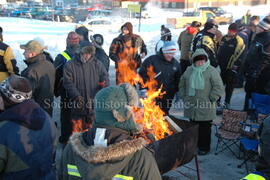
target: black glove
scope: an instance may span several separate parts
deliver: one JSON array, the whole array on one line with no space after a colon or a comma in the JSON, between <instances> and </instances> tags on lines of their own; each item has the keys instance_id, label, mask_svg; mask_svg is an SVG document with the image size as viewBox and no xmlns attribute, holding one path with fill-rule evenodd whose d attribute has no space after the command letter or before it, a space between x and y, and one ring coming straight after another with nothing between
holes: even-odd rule
<instances>
[{"instance_id":1,"label":"black glove","mask_svg":"<svg viewBox=\"0 0 270 180\"><path fill-rule=\"evenodd\" d=\"M82 114L86 113L85 110L85 105L84 98L81 96L77 96L74 100L74 108L73 108L75 112L75 113Z\"/></svg>"}]
</instances>

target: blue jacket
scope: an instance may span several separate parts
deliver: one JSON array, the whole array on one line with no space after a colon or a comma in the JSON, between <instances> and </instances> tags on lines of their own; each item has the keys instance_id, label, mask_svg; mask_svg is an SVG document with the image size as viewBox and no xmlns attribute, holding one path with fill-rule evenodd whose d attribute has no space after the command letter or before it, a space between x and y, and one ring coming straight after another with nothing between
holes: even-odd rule
<instances>
[{"instance_id":1,"label":"blue jacket","mask_svg":"<svg viewBox=\"0 0 270 180\"><path fill-rule=\"evenodd\" d=\"M52 166L54 159L56 132L56 128L54 123L46 112L33 100L27 100L22 103L12 106L0 114L0 180L55 180L56 176Z\"/></svg>"}]
</instances>

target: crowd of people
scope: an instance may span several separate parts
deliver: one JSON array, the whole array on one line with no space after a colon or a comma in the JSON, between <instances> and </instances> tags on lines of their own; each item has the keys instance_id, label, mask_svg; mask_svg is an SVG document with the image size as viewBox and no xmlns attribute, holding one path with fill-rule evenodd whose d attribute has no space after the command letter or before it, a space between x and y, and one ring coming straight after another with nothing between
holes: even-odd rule
<instances>
[{"instance_id":1,"label":"crowd of people","mask_svg":"<svg viewBox=\"0 0 270 180\"><path fill-rule=\"evenodd\" d=\"M155 101L168 116L174 98L183 100L184 106L184 116L199 125L198 155L206 155L210 152L211 140L211 123L216 117L218 107L229 108L234 88L245 85L246 97L244 110L249 111L248 103L252 93L256 92L262 94L270 95L270 16L266 17L260 20L258 16L248 16L229 25L227 34L223 36L214 19L210 19L205 23L203 29L200 22L194 21L180 34L177 43L173 42L171 31L162 24L161 29L161 39L154 48L156 53L145 58L147 54L147 46L139 35L133 33L133 26L129 21L121 27L121 34L112 41L108 56L102 47L104 40L102 34L95 34L89 38L88 29L82 26L67 34L66 49L53 59L39 40L32 40L20 46L24 51L25 62L27 67L19 73L15 58L10 47L3 42L2 27L0 31L0 130L1 139L0 150L0 179L57 179L69 180L76 179L136 179L159 180L161 176L153 155L149 149L145 148L146 142L143 138L133 138L135 134L142 132L142 127L135 122L132 107L138 106L139 98L134 84L129 84L125 73L121 69L129 69L129 73L138 74L145 83L150 79L149 68L152 67L155 74L156 86L166 93ZM262 141L260 159L260 164L257 169L265 177L270 177L269 147L270 143L269 118L266 118L260 132ZM54 97L60 97L61 110L60 115L61 134L58 141L65 146L57 175L54 166L57 124L52 120ZM109 73L110 59L115 62L116 86L110 86ZM73 133L76 122L81 122L81 133ZM174 57L179 48L182 57L178 60ZM225 102L222 106L221 99L225 91Z\"/></svg>"}]
</instances>

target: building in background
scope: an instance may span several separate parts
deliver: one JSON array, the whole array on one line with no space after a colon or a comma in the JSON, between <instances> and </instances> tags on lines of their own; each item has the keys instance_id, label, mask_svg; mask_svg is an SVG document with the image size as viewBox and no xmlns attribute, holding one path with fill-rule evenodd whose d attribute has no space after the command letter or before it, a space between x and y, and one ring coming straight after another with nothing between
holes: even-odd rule
<instances>
[{"instance_id":1,"label":"building in background","mask_svg":"<svg viewBox=\"0 0 270 180\"><path fill-rule=\"evenodd\" d=\"M187 8L194 8L202 6L215 6L217 7L229 5L234 5L238 6L245 5L253 5L266 4L270 4L270 0L130 0L128 1L135 2L140 2L142 5L143 6L149 2L151 1L151 3L155 4L162 8L182 8L180 9ZM128 0L91 0L93 1L97 1L100 3L105 2L113 7L121 7L121 2L126 1Z\"/></svg>"}]
</instances>

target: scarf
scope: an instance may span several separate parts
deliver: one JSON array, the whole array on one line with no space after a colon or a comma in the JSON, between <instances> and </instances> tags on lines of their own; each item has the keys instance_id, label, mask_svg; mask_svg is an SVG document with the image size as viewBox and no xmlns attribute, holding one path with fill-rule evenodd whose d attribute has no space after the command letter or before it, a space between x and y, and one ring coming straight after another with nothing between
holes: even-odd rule
<instances>
[{"instance_id":1,"label":"scarf","mask_svg":"<svg viewBox=\"0 0 270 180\"><path fill-rule=\"evenodd\" d=\"M188 95L191 96L195 96L195 90L198 89L204 89L205 85L205 81L203 76L203 72L209 67L210 63L209 59L208 61L206 61L204 65L196 67L193 63L192 68L192 73L189 80L189 88Z\"/></svg>"}]
</instances>

